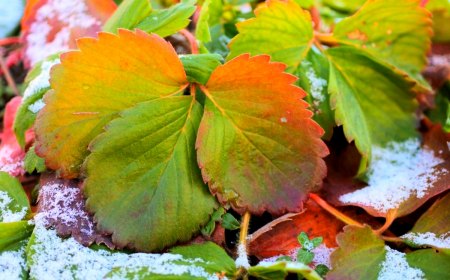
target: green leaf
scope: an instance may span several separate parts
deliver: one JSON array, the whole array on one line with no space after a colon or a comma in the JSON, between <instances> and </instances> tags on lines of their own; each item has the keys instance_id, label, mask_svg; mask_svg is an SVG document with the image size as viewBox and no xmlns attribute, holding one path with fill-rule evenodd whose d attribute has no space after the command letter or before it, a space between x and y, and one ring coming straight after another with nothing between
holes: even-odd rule
<instances>
[{"instance_id":1,"label":"green leaf","mask_svg":"<svg viewBox=\"0 0 450 280\"><path fill-rule=\"evenodd\" d=\"M309 238L307 234L305 232L301 232L298 236L297 238L300 245L302 245L302 247L305 247L308 242L309 242Z\"/></svg>"},{"instance_id":2,"label":"green leaf","mask_svg":"<svg viewBox=\"0 0 450 280\"><path fill-rule=\"evenodd\" d=\"M313 247L314 248L318 247L323 241L323 237L315 237L317 238L313 238L310 242L312 243Z\"/></svg>"},{"instance_id":3,"label":"green leaf","mask_svg":"<svg viewBox=\"0 0 450 280\"><path fill-rule=\"evenodd\" d=\"M200 14L197 23L195 33L196 38L200 41L205 43L211 41L210 26L212 26L220 23L220 18L222 17L223 9L223 5L222 0L206 0L201 7Z\"/></svg>"},{"instance_id":4,"label":"green leaf","mask_svg":"<svg viewBox=\"0 0 450 280\"><path fill-rule=\"evenodd\" d=\"M321 277L325 277L327 273L328 273L330 269L325 265L321 264L320 264L316 266L315 270Z\"/></svg>"},{"instance_id":5,"label":"green leaf","mask_svg":"<svg viewBox=\"0 0 450 280\"><path fill-rule=\"evenodd\" d=\"M346 279L350 280L355 279L360 279L373 280L378 279L378 275L381 270L380 264L384 261L386 253L385 244L372 230L369 226L360 227L352 226L346 226L343 233L340 233L337 237L337 241L339 248L334 251L331 256L332 269L327 275L327 279Z\"/></svg>"},{"instance_id":6,"label":"green leaf","mask_svg":"<svg viewBox=\"0 0 450 280\"><path fill-rule=\"evenodd\" d=\"M86 160L86 168L87 178L84 186L87 197L87 208L94 212L100 229L113 233L113 241L120 246L129 246L140 250L149 251L160 250L177 242L187 241L207 223L216 205L214 198L209 194L196 164L196 156L194 147L195 139L203 108L190 96L169 97L142 103L121 113L121 117L109 123L105 133L101 134L89 147L92 152ZM104 182L109 182L106 188Z\"/></svg>"},{"instance_id":7,"label":"green leaf","mask_svg":"<svg viewBox=\"0 0 450 280\"><path fill-rule=\"evenodd\" d=\"M206 236L211 236L215 229L216 222L218 222L222 219L222 215L225 213L225 209L223 207L219 207L211 216L211 217L208 223L201 229L201 233Z\"/></svg>"},{"instance_id":8,"label":"green leaf","mask_svg":"<svg viewBox=\"0 0 450 280\"><path fill-rule=\"evenodd\" d=\"M222 218L222 224L221 222L222 227L228 230L236 230L240 228L240 224L239 222L233 215L229 213L225 213Z\"/></svg>"},{"instance_id":9,"label":"green leaf","mask_svg":"<svg viewBox=\"0 0 450 280\"><path fill-rule=\"evenodd\" d=\"M16 222L25 219L30 213L30 209L29 202L27 196L18 180L5 172L0 171L0 222Z\"/></svg>"},{"instance_id":10,"label":"green leaf","mask_svg":"<svg viewBox=\"0 0 450 280\"><path fill-rule=\"evenodd\" d=\"M297 255L297 261L299 262L307 265L311 263L314 257L314 253L311 252L305 249L302 248L298 250Z\"/></svg>"},{"instance_id":11,"label":"green leaf","mask_svg":"<svg viewBox=\"0 0 450 280\"><path fill-rule=\"evenodd\" d=\"M323 4L331 8L340 12L347 13L353 13L359 9L367 0L322 0Z\"/></svg>"},{"instance_id":12,"label":"green leaf","mask_svg":"<svg viewBox=\"0 0 450 280\"><path fill-rule=\"evenodd\" d=\"M436 201L416 222L413 228L406 235L400 236L409 244L413 246L421 246L426 245L444 249L450 249L450 225L448 221L450 220L450 192L442 198Z\"/></svg>"},{"instance_id":13,"label":"green leaf","mask_svg":"<svg viewBox=\"0 0 450 280\"><path fill-rule=\"evenodd\" d=\"M113 14L106 22L103 27L103 31L111 32L116 33L118 28L132 29L138 25L142 21L151 13L152 9L151 5L150 0L124 0L120 5Z\"/></svg>"},{"instance_id":14,"label":"green leaf","mask_svg":"<svg viewBox=\"0 0 450 280\"><path fill-rule=\"evenodd\" d=\"M359 173L365 171L366 165L370 160L372 147L376 145L382 147L392 141L399 142L418 137L416 129L417 120L414 114L417 104L411 92L411 85L392 69L379 62L365 52L352 47L337 47L326 50L330 63L330 79L328 88L331 95L332 107L336 109L335 116L336 122L343 125L345 135L348 141L355 141L356 146L364 158Z\"/></svg>"},{"instance_id":15,"label":"green leaf","mask_svg":"<svg viewBox=\"0 0 450 280\"><path fill-rule=\"evenodd\" d=\"M305 11L292 0L286 2L277 0L273 0L265 3L255 10L256 17L239 23L237 25L239 33L230 43L230 53L227 59L229 60L243 53L250 53L251 55L266 54L270 55L272 60L282 62L286 64L290 67L296 67L307 54L313 41L313 29L309 13Z\"/></svg>"},{"instance_id":16,"label":"green leaf","mask_svg":"<svg viewBox=\"0 0 450 280\"><path fill-rule=\"evenodd\" d=\"M450 20L450 2L447 0L431 0L427 2L426 8L432 13L433 19L433 41L438 42L450 42L450 31L448 23Z\"/></svg>"},{"instance_id":17,"label":"green leaf","mask_svg":"<svg viewBox=\"0 0 450 280\"><path fill-rule=\"evenodd\" d=\"M436 93L434 102L436 107L426 113L432 121L441 124L444 131L448 133L450 130L450 82L447 81L442 88L439 89Z\"/></svg>"},{"instance_id":18,"label":"green leaf","mask_svg":"<svg viewBox=\"0 0 450 280\"><path fill-rule=\"evenodd\" d=\"M450 255L446 254L442 252L437 252L432 249L428 249L424 250L418 250L414 252L406 254L407 261L411 267L417 268L421 270L425 275L426 279L431 280L436 280L447 279L450 274Z\"/></svg>"},{"instance_id":19,"label":"green leaf","mask_svg":"<svg viewBox=\"0 0 450 280\"><path fill-rule=\"evenodd\" d=\"M426 53L430 46L432 30L431 29L431 19L429 13L419 5L418 1L400 0L368 0L357 13L350 17L339 22L335 27L333 33L340 43L351 45L371 54L397 67L408 74L415 79L419 79L420 73L426 65Z\"/></svg>"},{"instance_id":20,"label":"green leaf","mask_svg":"<svg viewBox=\"0 0 450 280\"><path fill-rule=\"evenodd\" d=\"M189 17L193 14L195 10L195 6L191 3L180 3L173 6L163 10L153 10L148 17L147 17L136 26L136 28L149 32L157 34L162 37L165 37L173 34L186 27L190 22Z\"/></svg>"},{"instance_id":21,"label":"green leaf","mask_svg":"<svg viewBox=\"0 0 450 280\"><path fill-rule=\"evenodd\" d=\"M249 275L252 276L257 277L257 279L266 280L284 280L289 273L294 273L305 278L309 280L318 280L323 279L313 269L306 265L301 263L295 262L277 262L273 263L265 264L260 264L256 266L250 267L248 270Z\"/></svg>"},{"instance_id":22,"label":"green leaf","mask_svg":"<svg viewBox=\"0 0 450 280\"><path fill-rule=\"evenodd\" d=\"M26 258L25 249L29 236L31 235L33 226L29 225L27 221L19 221L21 222L4 223L0 223L0 279L28 279L28 275L26 265Z\"/></svg>"},{"instance_id":23,"label":"green leaf","mask_svg":"<svg viewBox=\"0 0 450 280\"><path fill-rule=\"evenodd\" d=\"M23 149L25 146L25 132L34 124L37 114L44 105L43 98L44 94L51 89L50 86L50 69L55 65L60 63L59 54L55 54L50 56L46 59L34 66L27 76L26 80L27 86L24 92L22 102L16 114L13 126L14 131L18 142Z\"/></svg>"},{"instance_id":24,"label":"green leaf","mask_svg":"<svg viewBox=\"0 0 450 280\"><path fill-rule=\"evenodd\" d=\"M15 250L19 248L22 241L30 237L34 226L29 224L28 221L18 221L16 222L0 223L0 252L7 251Z\"/></svg>"},{"instance_id":25,"label":"green leaf","mask_svg":"<svg viewBox=\"0 0 450 280\"><path fill-rule=\"evenodd\" d=\"M215 69L205 87L200 87L206 96L204 113L200 126L196 144L199 164L204 179L209 185L211 192L217 195L222 203L231 203L234 209L242 213L246 210L259 215L266 211L276 215L284 212L301 210L301 201L305 199L308 192L314 190L321 182L325 171L322 158L327 154L327 149L319 138L324 131L314 122L310 120L311 112L305 109L306 103L301 100L305 93L291 84L296 78L283 72L286 67L279 63L269 63L269 56L254 56L242 55Z\"/></svg>"},{"instance_id":26,"label":"green leaf","mask_svg":"<svg viewBox=\"0 0 450 280\"><path fill-rule=\"evenodd\" d=\"M295 75L299 77L297 84L308 93L306 99L310 105L314 114L313 118L325 131L324 139L330 140L332 135L334 126L335 126L334 113L331 108L330 103L330 96L328 93L329 67L329 62L326 56L314 46L308 53L306 57L297 69Z\"/></svg>"},{"instance_id":27,"label":"green leaf","mask_svg":"<svg viewBox=\"0 0 450 280\"><path fill-rule=\"evenodd\" d=\"M189 82L196 82L202 84L206 84L211 74L221 63L222 57L217 54L198 54L194 55L180 55L180 59L186 72Z\"/></svg>"},{"instance_id":28,"label":"green leaf","mask_svg":"<svg viewBox=\"0 0 450 280\"><path fill-rule=\"evenodd\" d=\"M29 173L33 173L36 169L36 172L41 173L46 170L45 161L44 159L36 155L35 150L35 146L33 145L27 152L24 159L24 169Z\"/></svg>"},{"instance_id":29,"label":"green leaf","mask_svg":"<svg viewBox=\"0 0 450 280\"><path fill-rule=\"evenodd\" d=\"M7 37L14 31L19 24L24 11L24 2L26 1L20 0L14 0L7 3L3 1L0 7L0 39Z\"/></svg>"}]
</instances>

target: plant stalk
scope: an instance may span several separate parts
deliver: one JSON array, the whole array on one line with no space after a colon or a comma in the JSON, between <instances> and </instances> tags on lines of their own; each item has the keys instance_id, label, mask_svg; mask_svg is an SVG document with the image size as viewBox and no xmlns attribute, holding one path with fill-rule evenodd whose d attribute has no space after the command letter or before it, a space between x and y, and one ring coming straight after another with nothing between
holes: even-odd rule
<instances>
[{"instance_id":1,"label":"plant stalk","mask_svg":"<svg viewBox=\"0 0 450 280\"><path fill-rule=\"evenodd\" d=\"M199 49L196 38L192 35L192 33L185 29L183 29L179 31L188 41L190 45L192 55L193 54L197 54L199 53Z\"/></svg>"},{"instance_id":2,"label":"plant stalk","mask_svg":"<svg viewBox=\"0 0 450 280\"><path fill-rule=\"evenodd\" d=\"M4 73L6 81L11 88L15 95L19 97L20 93L12 76L7 66L3 56L4 54L4 49L2 48L0 48L0 68L3 73Z\"/></svg>"},{"instance_id":3,"label":"plant stalk","mask_svg":"<svg viewBox=\"0 0 450 280\"><path fill-rule=\"evenodd\" d=\"M354 220L338 210L329 204L319 196L315 194L311 193L310 192L309 197L325 210L343 222L349 225L353 225L355 226L362 227L364 226L360 223Z\"/></svg>"}]
</instances>

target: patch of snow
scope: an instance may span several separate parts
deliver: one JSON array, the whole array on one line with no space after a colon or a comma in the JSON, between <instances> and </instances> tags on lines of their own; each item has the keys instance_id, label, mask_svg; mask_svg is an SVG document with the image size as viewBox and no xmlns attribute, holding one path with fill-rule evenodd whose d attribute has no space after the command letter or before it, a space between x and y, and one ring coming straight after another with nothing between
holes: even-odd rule
<instances>
[{"instance_id":1,"label":"patch of snow","mask_svg":"<svg viewBox=\"0 0 450 280\"><path fill-rule=\"evenodd\" d=\"M22 271L26 269L25 254L24 246L20 250L14 251L8 251L0 252L0 279L5 279L11 280L22 279Z\"/></svg>"},{"instance_id":2,"label":"patch of snow","mask_svg":"<svg viewBox=\"0 0 450 280\"><path fill-rule=\"evenodd\" d=\"M6 172L15 177L22 175L25 173L24 168L24 164L23 157L19 154L21 153L18 154L17 150L11 147L10 145L6 144L1 148L0 153L0 171Z\"/></svg>"},{"instance_id":3,"label":"patch of snow","mask_svg":"<svg viewBox=\"0 0 450 280\"><path fill-rule=\"evenodd\" d=\"M425 279L425 276L422 270L415 268L410 267L405 257L404 253L394 250L387 246L385 246L386 250L386 256L385 260L381 264L381 270L378 276L378 280L396 280L403 279L414 280Z\"/></svg>"},{"instance_id":4,"label":"patch of snow","mask_svg":"<svg viewBox=\"0 0 450 280\"><path fill-rule=\"evenodd\" d=\"M28 106L28 110L35 114L37 114L45 105L45 104L42 99L37 100L35 103L34 103Z\"/></svg>"},{"instance_id":5,"label":"patch of snow","mask_svg":"<svg viewBox=\"0 0 450 280\"><path fill-rule=\"evenodd\" d=\"M354 203L373 208L382 213L386 213L391 209L396 209L406 200L411 196L415 196L420 199L426 195L428 190L439 177L448 173L448 170L440 170L434 167L445 161L435 156L432 150L425 148L421 148L419 140L412 139L404 142L391 142L385 148L375 147L372 150L372 160L368 170L368 186L356 191L340 196L339 200L344 203Z\"/></svg>"},{"instance_id":6,"label":"patch of snow","mask_svg":"<svg viewBox=\"0 0 450 280\"><path fill-rule=\"evenodd\" d=\"M124 279L127 274L144 270L154 273L168 275L179 275L188 274L192 276L219 280L218 276L208 273L201 267L194 265L200 261L200 259L184 259L181 255L168 253L162 254L151 254L141 253L127 254L120 252L113 253L106 250L94 250L83 246L71 237L66 239L59 238L55 230L45 228L45 219L42 213L38 213L35 218L36 226L34 231L35 237L35 241L32 248L34 253L31 257L32 263L30 271L30 277L34 279L73 279L76 274L76 279L101 279L114 268L119 268L114 271L111 279ZM174 264L178 261L182 261L189 264Z\"/></svg>"},{"instance_id":7,"label":"patch of snow","mask_svg":"<svg viewBox=\"0 0 450 280\"><path fill-rule=\"evenodd\" d=\"M43 90L51 88L50 87L50 71L53 66L60 63L60 58L55 58L57 59L43 61L43 62L40 67L40 73L34 79L30 81L27 87L24 92L23 99L23 101L27 100L27 99Z\"/></svg>"},{"instance_id":8,"label":"patch of snow","mask_svg":"<svg viewBox=\"0 0 450 280\"><path fill-rule=\"evenodd\" d=\"M445 233L440 235L441 236L436 236L436 234L431 232L422 233L418 233L410 232L400 237L403 239L405 239L419 246L427 245L430 246L438 248L443 248L450 249L450 232Z\"/></svg>"},{"instance_id":9,"label":"patch of snow","mask_svg":"<svg viewBox=\"0 0 450 280\"><path fill-rule=\"evenodd\" d=\"M309 92L315 101L317 101L315 105L319 105L321 101L322 102L325 101L325 96L322 91L327 85L327 81L324 79L319 77L312 67L310 62L308 61L304 61L301 66L304 66L306 70L306 78L308 79L310 86L310 92Z\"/></svg>"},{"instance_id":10,"label":"patch of snow","mask_svg":"<svg viewBox=\"0 0 450 280\"><path fill-rule=\"evenodd\" d=\"M330 257L336 248L328 248L326 245L322 244L312 250L313 254L314 252L314 257L312 263L317 266L317 265L321 264L325 265L329 268L331 269L331 261Z\"/></svg>"},{"instance_id":11,"label":"patch of snow","mask_svg":"<svg viewBox=\"0 0 450 280\"><path fill-rule=\"evenodd\" d=\"M82 29L86 29L95 26L101 26L101 22L97 19L89 14L88 8L85 1L49 0L47 0L45 4L38 8L35 18L26 37L27 48L26 49L26 55L32 66L48 56L57 52L67 50L70 42L71 30L75 28ZM49 24L50 21L58 21L59 29ZM48 41L49 37L53 40Z\"/></svg>"},{"instance_id":12,"label":"patch of snow","mask_svg":"<svg viewBox=\"0 0 450 280\"><path fill-rule=\"evenodd\" d=\"M13 203L14 203L13 199L9 196L7 192L3 191L0 191L0 222L4 222L6 223L11 222L15 222L20 221L26 216L27 212L27 207L24 207L18 211L13 211L10 209Z\"/></svg>"},{"instance_id":13,"label":"patch of snow","mask_svg":"<svg viewBox=\"0 0 450 280\"><path fill-rule=\"evenodd\" d=\"M238 267L249 268L250 266L246 249L245 245L241 244L239 244L237 250L238 257L237 258L235 261L236 267Z\"/></svg>"},{"instance_id":14,"label":"patch of snow","mask_svg":"<svg viewBox=\"0 0 450 280\"><path fill-rule=\"evenodd\" d=\"M280 122L283 123L287 123L287 118L283 117L281 119L280 117Z\"/></svg>"}]
</instances>

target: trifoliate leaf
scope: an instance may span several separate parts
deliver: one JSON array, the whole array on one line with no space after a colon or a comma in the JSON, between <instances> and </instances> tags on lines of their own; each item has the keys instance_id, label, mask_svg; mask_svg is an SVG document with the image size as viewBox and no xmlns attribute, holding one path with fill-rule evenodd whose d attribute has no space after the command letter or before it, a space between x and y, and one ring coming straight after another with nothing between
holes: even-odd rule
<instances>
[{"instance_id":1,"label":"trifoliate leaf","mask_svg":"<svg viewBox=\"0 0 450 280\"><path fill-rule=\"evenodd\" d=\"M153 10L148 17L147 17L136 26L136 28L141 29L147 32L155 33L162 37L165 37L173 34L184 28L188 25L190 21L189 19L195 10L195 6L191 3L185 2L187 3L180 3L166 9L162 10Z\"/></svg>"},{"instance_id":2,"label":"trifoliate leaf","mask_svg":"<svg viewBox=\"0 0 450 280\"><path fill-rule=\"evenodd\" d=\"M305 109L308 104L300 99L306 94L299 88L292 85L296 78L283 72L286 67L279 63L269 63L269 56L254 56L242 55L217 68L212 74L206 86L201 88L206 95L205 110L200 126L196 145L198 152L198 160L204 180L208 182L211 192L217 195L222 203L231 203L234 209L242 213L247 210L257 214L267 211L273 214L279 214L289 211L295 212L302 209L302 202L306 197L307 193L315 189L325 174L325 166L322 158L329 152L320 138L324 131L311 119L312 113Z\"/></svg>"},{"instance_id":3,"label":"trifoliate leaf","mask_svg":"<svg viewBox=\"0 0 450 280\"><path fill-rule=\"evenodd\" d=\"M243 53L249 53L252 55L267 54L271 56L272 60L282 62L286 64L290 67L298 66L301 61L307 54L312 43L313 37L313 29L310 16L308 12L304 10L292 0L286 1L273 0L265 3L255 10L256 17L239 23L237 25L239 33L230 43L230 53L227 59L231 59Z\"/></svg>"},{"instance_id":4,"label":"trifoliate leaf","mask_svg":"<svg viewBox=\"0 0 450 280\"><path fill-rule=\"evenodd\" d=\"M336 38L342 43L348 44L370 53L408 73L411 77L419 79L420 71L426 66L426 53L430 46L432 32L430 15L424 8L420 7L418 0L413 1L407 0L368 0L356 14L339 22L335 27L333 33Z\"/></svg>"},{"instance_id":5,"label":"trifoliate leaf","mask_svg":"<svg viewBox=\"0 0 450 280\"><path fill-rule=\"evenodd\" d=\"M18 180L7 173L0 171L0 223L4 222L5 223L15 222L23 220L26 216L30 214L30 208L27 196L24 191L21 184Z\"/></svg>"},{"instance_id":6,"label":"trifoliate leaf","mask_svg":"<svg viewBox=\"0 0 450 280\"><path fill-rule=\"evenodd\" d=\"M386 253L385 244L379 237L375 235L369 226L361 228L353 226L346 226L343 233L339 234L336 239L340 247L331 254L332 269L327 275L327 279L369 279L376 280L381 269L380 264L384 261Z\"/></svg>"},{"instance_id":7,"label":"trifoliate leaf","mask_svg":"<svg viewBox=\"0 0 450 280\"><path fill-rule=\"evenodd\" d=\"M49 57L43 61L36 64L27 76L26 81L28 84L24 92L22 102L19 107L14 120L14 131L18 141L23 149L25 146L25 135L27 130L32 126L35 121L37 113L45 106L43 99L42 99L45 93L50 90L50 71L53 66L60 63L59 54L57 54Z\"/></svg>"},{"instance_id":8,"label":"trifoliate leaf","mask_svg":"<svg viewBox=\"0 0 450 280\"><path fill-rule=\"evenodd\" d=\"M60 0L38 0L34 1L27 1L24 17L22 19L22 26L21 30L25 45L24 52L26 65L31 67L48 56L58 52L67 50L75 47L75 39L87 36L94 36L100 30L102 25L115 10L116 4L111 0L87 0L71 1L62 3Z\"/></svg>"},{"instance_id":9,"label":"trifoliate leaf","mask_svg":"<svg viewBox=\"0 0 450 280\"><path fill-rule=\"evenodd\" d=\"M25 171L29 173L33 173L35 171L39 173L40 173L46 170L45 161L44 159L36 155L35 150L35 146L33 145L27 152L24 159L24 167Z\"/></svg>"},{"instance_id":10,"label":"trifoliate leaf","mask_svg":"<svg viewBox=\"0 0 450 280\"><path fill-rule=\"evenodd\" d=\"M180 59L186 72L187 77L190 82L197 82L201 84L206 84L211 74L221 63L222 57L217 54L197 54L195 55L180 55Z\"/></svg>"},{"instance_id":11,"label":"trifoliate leaf","mask_svg":"<svg viewBox=\"0 0 450 280\"><path fill-rule=\"evenodd\" d=\"M214 231L216 226L216 222L220 222L222 218L222 217L225 213L225 209L223 207L219 207L211 216L211 217L208 223L201 229L201 233L205 236L210 236L212 235Z\"/></svg>"},{"instance_id":12,"label":"trifoliate leaf","mask_svg":"<svg viewBox=\"0 0 450 280\"><path fill-rule=\"evenodd\" d=\"M204 184L196 163L195 140L202 113L202 106L191 96L179 96L177 97L168 97L142 103L121 113L121 117L109 123L105 133L101 134L90 146L92 153L86 160L86 169L87 177L84 187L88 199L87 206L94 213L100 229L112 233L113 242L121 247L127 246L145 251L160 250L177 242L187 241L207 223L216 205L215 201Z\"/></svg>"},{"instance_id":13,"label":"trifoliate leaf","mask_svg":"<svg viewBox=\"0 0 450 280\"><path fill-rule=\"evenodd\" d=\"M152 9L151 4L149 0L124 0L116 10L106 22L103 27L103 31L111 32L116 33L118 28L133 29L143 20L151 13Z\"/></svg>"},{"instance_id":14,"label":"trifoliate leaf","mask_svg":"<svg viewBox=\"0 0 450 280\"><path fill-rule=\"evenodd\" d=\"M79 51L70 52L62 55L61 60L62 64L54 67L51 84L54 91L46 95L45 100L46 105L37 117L35 129L37 135L36 146L37 154L45 158L47 167L60 171L63 176L72 178L78 175L80 166L88 153L87 148L92 139L102 132L105 124L117 117L119 111L133 106L140 102L156 99L182 92L187 85L186 75L181 63L172 47L165 41L156 35L150 35L138 30L136 33L120 29L118 36L107 33L99 33L99 40L88 38L78 40Z\"/></svg>"},{"instance_id":15,"label":"trifoliate leaf","mask_svg":"<svg viewBox=\"0 0 450 280\"><path fill-rule=\"evenodd\" d=\"M391 141L403 141L418 137L416 126L417 120L414 115L417 105L410 91L412 85L407 82L398 74L390 68L378 62L371 56L353 47L338 47L328 49L326 53L330 63L330 80L328 88L331 95L332 107L336 109L335 118L337 123L343 125L345 135L349 141L355 141L356 146L363 156L363 162L359 173L365 172L366 164L370 161L373 146L384 146ZM374 104L381 104L375 107Z\"/></svg>"}]
</instances>

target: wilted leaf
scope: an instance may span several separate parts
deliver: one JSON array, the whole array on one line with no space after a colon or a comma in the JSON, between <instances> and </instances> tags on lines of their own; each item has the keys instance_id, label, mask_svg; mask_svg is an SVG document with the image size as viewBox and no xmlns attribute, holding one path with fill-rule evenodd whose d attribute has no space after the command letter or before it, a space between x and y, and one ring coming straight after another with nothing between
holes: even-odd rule
<instances>
[{"instance_id":1,"label":"wilted leaf","mask_svg":"<svg viewBox=\"0 0 450 280\"><path fill-rule=\"evenodd\" d=\"M289 213L267 224L252 234L249 243L249 254L254 255L261 259L282 255L290 255L292 251L300 247L297 237L301 232L306 232L308 236L312 238L317 237L323 237L325 245L330 248L337 247L336 240L336 236L344 225L343 223L317 205L314 201L308 200L305 205L305 210L300 213Z\"/></svg>"},{"instance_id":2,"label":"wilted leaf","mask_svg":"<svg viewBox=\"0 0 450 280\"><path fill-rule=\"evenodd\" d=\"M291 0L287 1L273 0L265 3L255 10L256 17L236 24L239 34L230 42L230 52L228 59L233 58L241 54L248 53L252 55L267 54L275 61L286 63L289 67L298 65L308 52L313 40L313 29L309 13L301 8L298 4Z\"/></svg>"},{"instance_id":3,"label":"wilted leaf","mask_svg":"<svg viewBox=\"0 0 450 280\"><path fill-rule=\"evenodd\" d=\"M67 180L59 179L53 174L47 173L41 175L40 186L38 201L38 213L41 224L47 227L51 227L55 229L59 236L66 237L71 236L77 241L85 246L89 246L94 243L100 244L104 244L111 248L114 247L109 237L101 234L97 230L92 217L85 209L85 203L83 195L79 187L79 182L72 180Z\"/></svg>"},{"instance_id":4,"label":"wilted leaf","mask_svg":"<svg viewBox=\"0 0 450 280\"><path fill-rule=\"evenodd\" d=\"M204 115L202 119L196 144L199 165L204 179L209 185L211 192L217 195L220 201L224 203L230 202L234 209L241 213L247 210L258 215L265 211L278 215L289 211L294 212L302 209L302 203L308 192L315 190L325 175L325 165L322 157L327 156L328 150L320 138L324 131L311 119L312 113L306 109L307 103L300 99L306 94L300 89L292 85L296 78L283 72L286 66L279 63L269 63L269 56L256 56L242 55L217 68L212 74L206 86L201 88L206 96Z\"/></svg>"},{"instance_id":5,"label":"wilted leaf","mask_svg":"<svg viewBox=\"0 0 450 280\"><path fill-rule=\"evenodd\" d=\"M51 84L54 91L46 95L45 100L46 105L38 116L35 128L37 136L36 143L36 153L45 158L47 167L58 170L66 177L73 178L78 176L80 166L87 154L87 147L94 137L103 131L104 125L116 117L121 110L132 107L138 103L176 94L182 91L187 85L186 76L181 63L172 47L156 35L149 35L141 31L135 33L121 29L118 36L106 33L99 33L99 40L87 38L78 40L78 45L81 51L70 52L61 56L62 63L54 68ZM153 52L158 55L148 55Z\"/></svg>"},{"instance_id":6,"label":"wilted leaf","mask_svg":"<svg viewBox=\"0 0 450 280\"><path fill-rule=\"evenodd\" d=\"M102 25L106 20L114 11L116 6L113 0L87 0L71 1L47 0L27 1L26 11L22 20L22 35L25 46L24 53L27 65L32 67L41 60L54 53L67 50L75 47L75 39L86 36L93 36L100 30Z\"/></svg>"},{"instance_id":7,"label":"wilted leaf","mask_svg":"<svg viewBox=\"0 0 450 280\"><path fill-rule=\"evenodd\" d=\"M22 97L16 97L9 101L5 108L5 112L3 122L3 133L1 134L0 157L0 171L3 171L17 177L22 175L26 172L23 167L23 161L25 154L24 150L20 146L17 140L13 130L13 124L16 113L21 103ZM24 143L28 143L32 141L34 137L34 135L31 131L27 131L24 136Z\"/></svg>"},{"instance_id":8,"label":"wilted leaf","mask_svg":"<svg viewBox=\"0 0 450 280\"><path fill-rule=\"evenodd\" d=\"M30 214L30 207L27 196L18 180L7 173L0 171L0 223L5 222L7 223L12 222L16 222L24 219L28 215Z\"/></svg>"}]
</instances>

